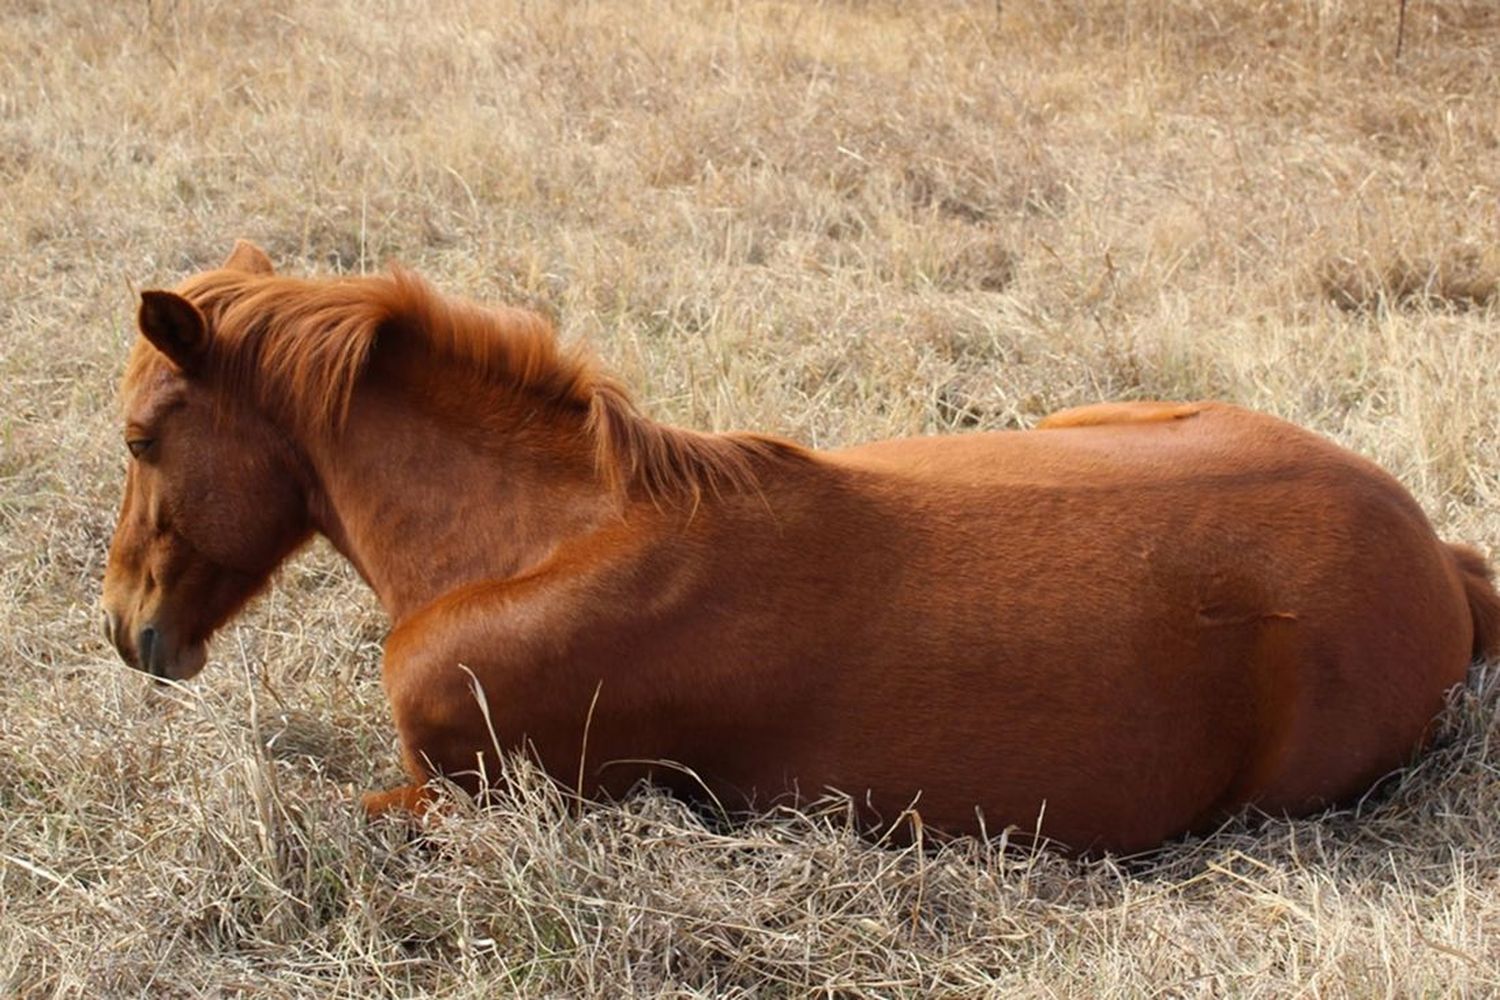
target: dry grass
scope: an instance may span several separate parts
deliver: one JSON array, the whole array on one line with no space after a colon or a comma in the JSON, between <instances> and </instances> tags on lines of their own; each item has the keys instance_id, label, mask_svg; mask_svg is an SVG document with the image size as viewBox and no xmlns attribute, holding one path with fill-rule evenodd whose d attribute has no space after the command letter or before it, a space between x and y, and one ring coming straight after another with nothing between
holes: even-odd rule
<instances>
[{"instance_id":1,"label":"dry grass","mask_svg":"<svg viewBox=\"0 0 1500 1000\"><path fill-rule=\"evenodd\" d=\"M1393 65L1396 2L1018 2L994 3L444 2L413 18L406 5L179 0L128 5L20 2L9 5L0 47L0 582L0 992L24 995L895 995L1482 996L1500 989L1500 676L1480 671L1448 720L1451 741L1360 808L1297 822L1242 823L1132 865L1019 854L969 840L921 854L854 838L837 809L719 829L658 796L579 811L524 774L521 793L483 812L461 810L418 839L355 820L350 795L395 778L393 739L377 680L382 617L347 569L319 548L217 644L217 663L192 687L160 694L117 666L97 636L96 591L123 464L111 399L131 331L132 287L171 283L249 235L293 270L364 270L396 256L452 290L535 305L596 346L662 417L699 426L767 428L822 445L899 433L1025 426L1052 408L1099 398L1214 395L1280 413L1346 442L1404 478L1445 533L1500 551L1500 305L1500 14L1488 0L1411 2L1402 62Z\"/></svg>"}]
</instances>

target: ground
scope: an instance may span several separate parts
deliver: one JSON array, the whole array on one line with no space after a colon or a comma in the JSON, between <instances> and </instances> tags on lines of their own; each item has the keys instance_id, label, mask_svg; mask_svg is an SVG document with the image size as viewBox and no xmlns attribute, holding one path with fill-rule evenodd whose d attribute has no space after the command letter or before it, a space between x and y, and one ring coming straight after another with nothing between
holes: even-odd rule
<instances>
[{"instance_id":1,"label":"ground","mask_svg":"<svg viewBox=\"0 0 1500 1000\"><path fill-rule=\"evenodd\" d=\"M0 993L28 996L985 996L1482 996L1500 989L1500 666L1480 667L1444 722L1444 745L1356 807L1294 822L1245 819L1146 859L1078 861L972 841L919 850L862 841L829 809L723 827L650 794L611 807L570 804L518 763L520 792L483 811L459 807L420 837L357 816L355 793L397 778L395 745L377 674L384 618L347 566L318 546L289 565L275 589L218 639L209 668L194 684L161 691L121 667L99 636L97 592L126 458L114 401L139 289L173 284L250 236L292 272L360 272L400 259L448 291L539 308L618 371L654 416L695 427L768 429L819 446L900 434L1029 427L1055 408L1105 399L1218 397L1283 415L1379 461L1410 487L1443 535L1500 553L1500 9L1486 0L1057 2L440 2L429 5L161 0L124 6L19 0L0 40Z\"/></svg>"}]
</instances>

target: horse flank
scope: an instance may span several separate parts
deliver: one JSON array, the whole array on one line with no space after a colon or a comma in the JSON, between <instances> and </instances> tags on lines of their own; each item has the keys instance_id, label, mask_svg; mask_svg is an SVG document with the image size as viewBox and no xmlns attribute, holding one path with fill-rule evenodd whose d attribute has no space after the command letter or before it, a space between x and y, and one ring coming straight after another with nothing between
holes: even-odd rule
<instances>
[{"instance_id":1,"label":"horse flank","mask_svg":"<svg viewBox=\"0 0 1500 1000\"><path fill-rule=\"evenodd\" d=\"M540 403L581 414L584 436L592 442L596 470L611 490L620 493L636 488L657 503L756 489L758 462L776 456L801 456L807 453L791 441L750 433L709 434L663 425L643 416L623 386L603 372L581 346L562 346L551 324L535 312L511 307L485 307L443 296L412 272L393 265L388 275L315 280L229 270L209 271L187 280L179 290L205 314L212 332L205 368L228 401L248 396L304 433L337 433L346 422L355 387L382 338L412 338L426 347L432 356L460 363L479 379ZM169 362L142 340L131 355L125 376L125 394Z\"/></svg>"}]
</instances>

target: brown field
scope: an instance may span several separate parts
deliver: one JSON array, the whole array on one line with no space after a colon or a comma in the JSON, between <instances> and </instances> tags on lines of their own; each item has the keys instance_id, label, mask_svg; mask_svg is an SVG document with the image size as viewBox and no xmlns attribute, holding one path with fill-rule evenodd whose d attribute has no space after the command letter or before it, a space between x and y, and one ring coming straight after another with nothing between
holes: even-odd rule
<instances>
[{"instance_id":1,"label":"brown field","mask_svg":"<svg viewBox=\"0 0 1500 1000\"><path fill-rule=\"evenodd\" d=\"M1500 990L1500 665L1479 666L1445 722L1445 744L1357 807L1299 821L1246 819L1138 862L1078 862L966 840L923 853L859 840L837 808L716 827L659 795L579 809L534 775L491 810L458 808L419 838L358 818L353 796L398 778L393 734L377 677L384 618L351 570L321 545L295 560L271 593L221 635L201 679L161 692L121 667L99 636L97 592L124 466L113 393L133 331L134 293L219 261L240 234L260 241L285 270L349 273L400 259L451 291L543 309L569 338L585 338L658 417L701 428L764 428L822 446L890 435L1029 426L1054 408L1098 399L1220 397L1309 425L1384 464L1413 490L1443 534L1500 554L1500 14L1491 0L1411 0L1399 62L1396 0L1056 2L800 3L668 0L392 3L162 0L127 5L11 0L0 45L0 995L43 996L1486 996Z\"/></svg>"}]
</instances>

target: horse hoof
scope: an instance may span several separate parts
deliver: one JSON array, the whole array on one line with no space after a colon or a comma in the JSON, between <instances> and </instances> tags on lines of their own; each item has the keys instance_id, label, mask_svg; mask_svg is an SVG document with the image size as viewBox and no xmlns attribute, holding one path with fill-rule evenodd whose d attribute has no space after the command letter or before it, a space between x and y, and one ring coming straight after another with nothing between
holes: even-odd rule
<instances>
[{"instance_id":1,"label":"horse hoof","mask_svg":"<svg viewBox=\"0 0 1500 1000\"><path fill-rule=\"evenodd\" d=\"M362 796L362 805L367 818L371 820L390 815L403 815L414 818L422 818L433 808L433 799L431 791L425 786L409 785L381 792L369 792Z\"/></svg>"}]
</instances>

